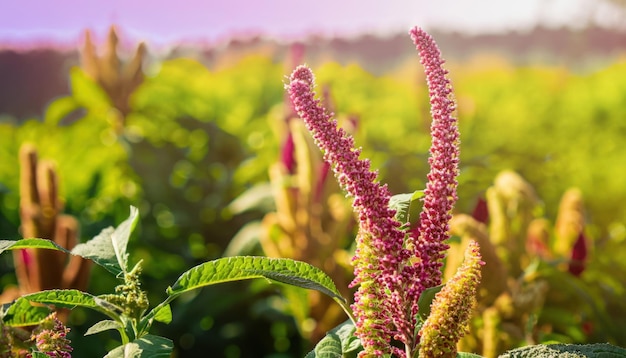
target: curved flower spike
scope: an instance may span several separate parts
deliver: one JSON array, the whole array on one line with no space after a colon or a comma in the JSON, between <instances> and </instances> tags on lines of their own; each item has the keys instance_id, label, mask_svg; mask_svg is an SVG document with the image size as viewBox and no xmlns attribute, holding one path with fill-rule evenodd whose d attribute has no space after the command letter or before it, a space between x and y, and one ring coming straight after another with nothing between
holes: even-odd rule
<instances>
[{"instance_id":1,"label":"curved flower spike","mask_svg":"<svg viewBox=\"0 0 626 358\"><path fill-rule=\"evenodd\" d=\"M420 259L418 264L422 289L441 285L442 276L441 267L448 245L443 242L449 238L449 223L453 206L457 199L457 183L459 156L459 136L457 120L453 115L457 107L453 98L451 83L447 77L448 71L443 68L444 61L441 56L440 50L430 35L420 28L416 27L411 30L410 34L420 55L420 61L424 68L429 91L432 121L431 126L431 133L432 141L429 160L430 170L424 196L423 210L420 215L420 222L417 232L412 234L407 241L409 247L413 247L415 253Z\"/></svg>"},{"instance_id":2,"label":"curved flower spike","mask_svg":"<svg viewBox=\"0 0 626 358\"><path fill-rule=\"evenodd\" d=\"M354 141L344 130L337 127L337 123L315 98L313 73L307 67L299 66L292 74L287 89L293 105L311 133L316 143L324 153L324 159L331 164L336 177L344 190L354 198L353 207L359 218L359 234L357 238L357 246L353 263L355 267L355 278L351 285L359 285L353 308L356 317L357 335L361 340L365 350L364 355L379 356L390 352L390 338L396 336L403 337L405 342L412 334L411 320L406 311L406 296L402 292L401 270L408 257L408 252L403 246L405 234L401 229L401 225L394 217L396 211L389 209L390 194L386 185L381 185L376 181L378 173L370 171L370 161L359 159L360 150L354 148Z\"/></svg>"},{"instance_id":3,"label":"curved flower spike","mask_svg":"<svg viewBox=\"0 0 626 358\"><path fill-rule=\"evenodd\" d=\"M459 340L466 332L473 308L476 303L476 293L481 277L481 267L484 263L481 258L478 244L474 241L470 241L465 253L465 261L452 278L435 297L431 305L431 312L422 327L419 333L421 337L419 353L420 358L436 358L457 357L456 345Z\"/></svg>"},{"instance_id":4,"label":"curved flower spike","mask_svg":"<svg viewBox=\"0 0 626 358\"><path fill-rule=\"evenodd\" d=\"M292 74L287 89L291 101L298 114L302 118L317 144L324 153L324 159L331 164L340 185L354 200L352 205L359 218L359 230L355 255L353 259L355 278L351 285L359 287L352 307L357 321L355 335L360 337L364 350L359 357L375 357L392 354L402 357L412 357L419 338L414 332L417 324L418 300L424 289L440 285L442 276L441 268L445 250L449 247L443 242L449 238L449 223L452 208L457 198L456 194L459 153L459 136L456 119L453 114L456 108L451 87L439 50L430 35L416 27L409 32L420 54L427 78L430 96L432 120L431 130L432 142L429 161L430 169L419 226L408 234L406 241L407 232L395 218L395 211L389 208L390 194L386 186L377 183L377 173L370 171L370 161L359 159L360 149L354 148L354 141L345 131L337 127L337 123L315 98L313 72L301 65ZM391 338L401 342L405 345L405 352L391 346Z\"/></svg>"}]
</instances>

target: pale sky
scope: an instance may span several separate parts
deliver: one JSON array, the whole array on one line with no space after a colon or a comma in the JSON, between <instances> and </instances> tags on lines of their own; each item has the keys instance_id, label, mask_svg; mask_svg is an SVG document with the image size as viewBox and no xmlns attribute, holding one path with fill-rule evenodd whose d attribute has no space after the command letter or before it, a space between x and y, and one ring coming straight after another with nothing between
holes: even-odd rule
<instances>
[{"instance_id":1,"label":"pale sky","mask_svg":"<svg viewBox=\"0 0 626 358\"><path fill-rule=\"evenodd\" d=\"M606 22L614 21L610 11L597 12L594 6L602 0L523 0L519 1L493 0L318 0L311 1L291 0L5 0L0 0L0 43L13 43L45 41L71 43L78 40L82 30L89 28L102 37L111 23L117 24L124 35L134 40L144 40L154 44L167 44L182 40L218 41L234 35L262 34L274 37L293 39L312 33L324 35L351 35L367 32L384 33L403 32L416 25L426 28L445 28L468 32L491 32L509 29L525 29L539 23L549 26L582 26L591 17L606 16Z\"/></svg>"}]
</instances>

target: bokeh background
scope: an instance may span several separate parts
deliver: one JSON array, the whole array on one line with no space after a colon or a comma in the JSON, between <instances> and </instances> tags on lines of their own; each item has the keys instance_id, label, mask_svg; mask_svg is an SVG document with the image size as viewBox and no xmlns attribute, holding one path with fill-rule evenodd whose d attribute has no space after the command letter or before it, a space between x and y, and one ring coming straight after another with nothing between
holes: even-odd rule
<instances>
[{"instance_id":1,"label":"bokeh background","mask_svg":"<svg viewBox=\"0 0 626 358\"><path fill-rule=\"evenodd\" d=\"M317 75L320 92L341 121L350 125L357 141L394 194L423 189L426 172L430 122L427 93L418 57L406 31L415 24L428 29L440 46L455 87L462 144L458 213L473 213L500 171L513 170L526 180L538 199L531 215L555 223L563 194L572 187L581 192L586 269L574 281L588 293L578 307L536 315L539 327L545 320L551 329L523 342L556 340L577 343L606 341L625 346L626 216L626 2L617 0L501 1L317 1L313 3L290 1L116 1L100 2L27 0L1 3L0 10L0 238L20 238L20 148L24 142L34 143L40 158L55 162L64 213L74 216L80 225L79 240L85 241L127 217L129 204L140 208L141 222L131 242L131 261L144 260L144 286L153 305L165 298L165 290L184 270L207 260L234 254L270 254L262 239L277 228L268 224L267 215L281 210L280 198L270 188L278 180L270 168L281 163L289 169L285 153L297 131L290 123L290 107L284 103L284 80L296 64L308 63ZM174 339L177 356L298 357L311 348L313 333L305 329L282 287L254 281L210 287L173 303L174 321L169 325L156 324L156 332ZM77 357L103 356L117 342L114 334L80 337L99 317L78 309L68 318ZM0 255L0 285L4 295L18 284L11 254ZM111 291L117 281L102 270L93 267L88 291L97 294ZM349 253L353 227L348 222L334 239ZM605 310L594 316L602 299L608 301ZM320 161L313 153L305 160ZM341 222L335 217L322 220Z\"/></svg>"}]
</instances>

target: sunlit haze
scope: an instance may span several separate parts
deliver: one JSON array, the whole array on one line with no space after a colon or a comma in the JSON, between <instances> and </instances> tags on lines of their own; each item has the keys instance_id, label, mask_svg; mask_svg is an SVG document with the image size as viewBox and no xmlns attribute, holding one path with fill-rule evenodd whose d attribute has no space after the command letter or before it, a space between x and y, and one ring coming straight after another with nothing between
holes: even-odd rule
<instances>
[{"instance_id":1,"label":"sunlit haze","mask_svg":"<svg viewBox=\"0 0 626 358\"><path fill-rule=\"evenodd\" d=\"M471 1L445 0L435 2L424 0L396 0L383 2L378 0L322 0L312 1L276 0L257 1L243 0L217 1L116 0L104 1L60 0L31 0L13 1L3 0L0 10L0 43L56 42L71 43L77 40L83 30L88 28L102 35L111 24L117 24L129 38L146 40L154 44L167 44L180 41L217 41L236 36L262 35L289 40L312 34L349 36L365 33L387 34L405 31L413 25L472 33L527 29L539 24L547 26L581 26L593 19L596 23L610 23L618 20L611 19L611 13L598 7L598 0L528 0L515 2L492 0Z\"/></svg>"}]
</instances>

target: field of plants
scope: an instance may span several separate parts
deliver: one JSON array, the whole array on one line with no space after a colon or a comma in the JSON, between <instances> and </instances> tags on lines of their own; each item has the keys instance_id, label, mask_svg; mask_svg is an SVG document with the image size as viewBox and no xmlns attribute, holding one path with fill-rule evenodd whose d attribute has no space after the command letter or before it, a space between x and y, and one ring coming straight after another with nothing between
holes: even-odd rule
<instances>
[{"instance_id":1,"label":"field of plants","mask_svg":"<svg viewBox=\"0 0 626 358\"><path fill-rule=\"evenodd\" d=\"M141 261L139 282L150 308L176 292L169 318L155 321L150 333L171 339L176 357L208 356L239 357L302 357L328 332L349 318L335 301L319 293L261 279L224 283L178 294L175 283L183 272L210 260L245 255L289 258L309 263L330 275L342 297L351 297L352 257L358 226L349 203L285 95L286 78L302 58L296 53L278 63L264 55L250 55L214 70L191 58L173 58L142 66L145 48L139 47L134 57L120 59L113 50L100 55L88 45L81 55L81 65L68 71L72 95L52 100L41 117L22 121L0 121L0 239L48 238L69 250L99 235L106 227L117 227L129 217L129 206L137 207L136 227L127 243L128 256L117 272L62 253L36 254L30 249L17 249L0 254L0 303L8 304L22 295L53 288L76 289L98 295L140 292L119 284L120 272L133 278L135 265ZM446 63L455 93L461 145L457 201L450 224L451 237L443 274L446 280L454 275L470 239L479 242L484 266L468 334L458 343L459 350L493 358L515 347L543 343L606 343L626 347L626 62L626 58L585 72L543 65L518 66L500 58L484 57L477 61ZM417 53L413 59L381 76L370 74L357 64L343 65L330 61L314 67L318 94L367 157L393 196L426 188L431 141L429 93ZM121 343L115 329L82 336L105 316L81 307L58 313L68 328L75 357L102 357Z\"/></svg>"}]
</instances>

